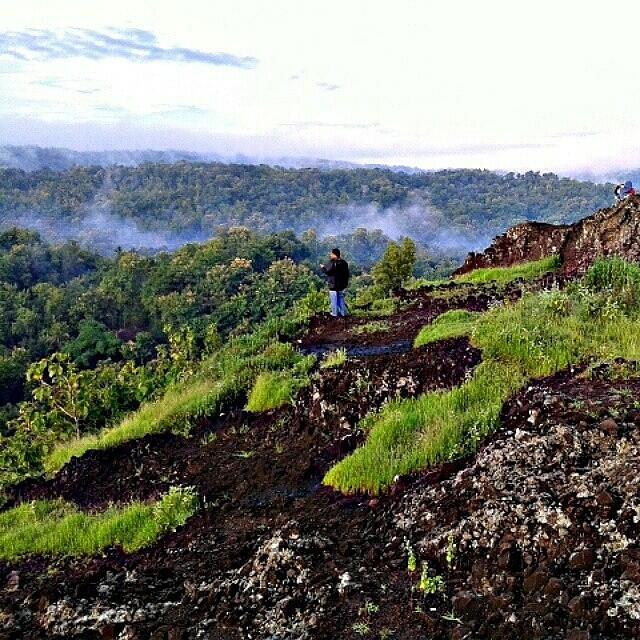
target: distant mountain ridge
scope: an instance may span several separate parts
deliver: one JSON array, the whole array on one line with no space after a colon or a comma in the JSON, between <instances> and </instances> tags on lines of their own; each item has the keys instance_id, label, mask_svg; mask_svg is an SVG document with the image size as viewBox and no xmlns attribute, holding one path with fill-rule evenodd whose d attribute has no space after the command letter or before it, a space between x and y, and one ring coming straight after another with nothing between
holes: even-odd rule
<instances>
[{"instance_id":1,"label":"distant mountain ridge","mask_svg":"<svg viewBox=\"0 0 640 640\"><path fill-rule=\"evenodd\" d=\"M598 185L559 177L552 173L501 174L479 170L454 170L410 173L378 168L327 169L310 167L299 169L261 165L193 161L147 162L136 166L74 167L65 170L0 168L0 228L15 226L36 229L49 241L76 239L95 249L98 237L109 245L156 249L205 240L218 234L219 227L244 226L262 234L289 229L301 235L313 229L319 237L351 235L359 229L379 230L392 240L408 235L431 251L446 252L461 259L468 251L486 247L491 238L517 223L536 220L555 224L569 224L611 203L613 185Z\"/></svg>"},{"instance_id":2,"label":"distant mountain ridge","mask_svg":"<svg viewBox=\"0 0 640 640\"><path fill-rule=\"evenodd\" d=\"M46 169L57 171L64 171L74 167L88 167L93 166L106 167L116 165L132 167L147 163L171 164L178 162L208 163L215 162L257 165L264 164L294 169L305 168L315 168L328 170L364 168L383 168L411 173L420 172L417 168L402 166L390 166L379 164L369 164L365 165L347 161L316 158L288 156L272 157L249 156L244 154L230 154L204 153L176 150L133 149L128 150L81 151L65 148L43 147L35 145L16 146L12 145L0 145L0 168L10 168L31 171Z\"/></svg>"}]
</instances>

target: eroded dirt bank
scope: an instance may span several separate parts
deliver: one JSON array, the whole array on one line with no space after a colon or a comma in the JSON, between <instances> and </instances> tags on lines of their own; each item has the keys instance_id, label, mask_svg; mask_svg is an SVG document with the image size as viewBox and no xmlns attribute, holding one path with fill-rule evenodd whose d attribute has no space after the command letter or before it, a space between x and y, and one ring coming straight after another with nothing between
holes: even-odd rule
<instances>
[{"instance_id":1,"label":"eroded dirt bank","mask_svg":"<svg viewBox=\"0 0 640 640\"><path fill-rule=\"evenodd\" d=\"M613 256L622 256L631 261L640 261L640 196L632 196L616 206L604 209L571 225L556 225L533 222L522 223L511 228L505 234L498 236L484 252L469 254L464 263L455 273L459 275L484 267L503 267L557 255L562 264L561 273L565 276L574 276L585 272L598 257Z\"/></svg>"},{"instance_id":2,"label":"eroded dirt bank","mask_svg":"<svg viewBox=\"0 0 640 640\"><path fill-rule=\"evenodd\" d=\"M428 390L460 384L481 358L464 338L405 352L351 359L343 369L324 371L291 407L254 417L238 409L202 422L191 439L156 435L111 451L95 452L73 461L53 481L25 483L14 491L12 502L60 495L87 509L158 494L172 484L194 485L204 506L185 526L144 551L127 556L115 548L92 559L32 559L0 567L0 638L257 639L286 640L352 638L570 638L574 640L640 637L640 479L640 379L611 380L608 368L589 378L576 371L537 382L510 400L504 408L502 426L473 457L397 481L387 496L341 496L319 485L325 470L363 441L358 419L394 396L409 397ZM370 347L412 339L419 328L452 304L423 293L412 295L411 305L390 320L388 333L366 337ZM302 345L308 347L348 341L357 319L341 324L316 323ZM433 595L418 590L422 562L428 563L428 577L443 579ZM481 311L495 298L487 296L461 306ZM408 547L416 555L417 571L408 571ZM411 308L423 315L411 325Z\"/></svg>"}]
</instances>

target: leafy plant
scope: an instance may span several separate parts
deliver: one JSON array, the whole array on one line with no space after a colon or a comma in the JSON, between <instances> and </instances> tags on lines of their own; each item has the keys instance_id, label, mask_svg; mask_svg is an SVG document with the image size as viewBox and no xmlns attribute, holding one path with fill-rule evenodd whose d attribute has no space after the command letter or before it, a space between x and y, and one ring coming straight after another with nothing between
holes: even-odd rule
<instances>
[{"instance_id":1,"label":"leafy plant","mask_svg":"<svg viewBox=\"0 0 640 640\"><path fill-rule=\"evenodd\" d=\"M368 599L360 609L360 614L368 616L374 614L378 613L380 609L379 605L369 600Z\"/></svg>"},{"instance_id":2,"label":"leafy plant","mask_svg":"<svg viewBox=\"0 0 640 640\"><path fill-rule=\"evenodd\" d=\"M422 569L419 584L419 589L424 593L430 595L442 592L444 589L444 581L441 575L430 576L428 563L424 562L422 565Z\"/></svg>"},{"instance_id":3,"label":"leafy plant","mask_svg":"<svg viewBox=\"0 0 640 640\"><path fill-rule=\"evenodd\" d=\"M455 559L456 549L455 544L455 540L453 534L450 534L448 537L446 555L446 560L448 568L451 569L453 565Z\"/></svg>"},{"instance_id":4,"label":"leafy plant","mask_svg":"<svg viewBox=\"0 0 640 640\"><path fill-rule=\"evenodd\" d=\"M408 541L405 541L405 547L407 554L407 569L409 573L414 573L417 569L417 558L415 553L412 547Z\"/></svg>"},{"instance_id":5,"label":"leafy plant","mask_svg":"<svg viewBox=\"0 0 640 640\"><path fill-rule=\"evenodd\" d=\"M371 630L368 624L364 622L360 621L353 624L352 628L355 633L361 636L370 635Z\"/></svg>"}]
</instances>

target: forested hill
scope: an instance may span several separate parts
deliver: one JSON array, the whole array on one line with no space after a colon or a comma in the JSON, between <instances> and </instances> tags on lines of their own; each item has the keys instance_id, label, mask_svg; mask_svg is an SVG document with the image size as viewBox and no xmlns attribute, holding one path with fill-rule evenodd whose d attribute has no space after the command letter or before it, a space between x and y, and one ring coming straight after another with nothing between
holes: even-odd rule
<instances>
[{"instance_id":1,"label":"forested hill","mask_svg":"<svg viewBox=\"0 0 640 640\"><path fill-rule=\"evenodd\" d=\"M172 247L187 240L201 240L215 235L219 226L245 225L260 233L291 229L299 233L312 228L323 234L348 233L359 227L381 229L391 237L410 235L428 248L440 248L459 254L486 244L492 236L523 220L541 220L557 223L574 221L610 203L612 186L572 180L549 173L500 174L478 170L450 170L428 173L407 173L383 169L287 169L262 165L180 162L172 164L148 163L133 167L76 167L64 171L0 169L0 222L5 226L15 224L39 229L46 236L88 238L94 247L102 233L126 246Z\"/></svg>"}]
</instances>

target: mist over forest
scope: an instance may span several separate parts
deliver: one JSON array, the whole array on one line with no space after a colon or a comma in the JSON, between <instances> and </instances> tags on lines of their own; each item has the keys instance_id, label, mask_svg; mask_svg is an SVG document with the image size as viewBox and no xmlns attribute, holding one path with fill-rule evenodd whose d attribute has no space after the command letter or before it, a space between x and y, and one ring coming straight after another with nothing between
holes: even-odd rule
<instances>
[{"instance_id":1,"label":"mist over forest","mask_svg":"<svg viewBox=\"0 0 640 640\"><path fill-rule=\"evenodd\" d=\"M0 169L0 228L15 226L36 230L49 242L75 241L106 256L119 248L145 252L170 251L190 242L203 242L218 235L222 229L242 225L260 234L288 230L317 242L340 242L355 261L365 267L378 260L389 241L408 236L413 238L426 256L459 260L469 251L484 248L494 236L519 221L536 220L558 223L571 222L611 202L611 185L561 178L552 173L500 174L484 170L447 170L435 172L411 172L380 168L296 169L263 165L194 162L181 157L178 162L144 162L130 165L74 166L59 171L44 168L31 171L15 168ZM144 160L144 154L130 160ZM176 160L171 154L162 160Z\"/></svg>"}]
</instances>

